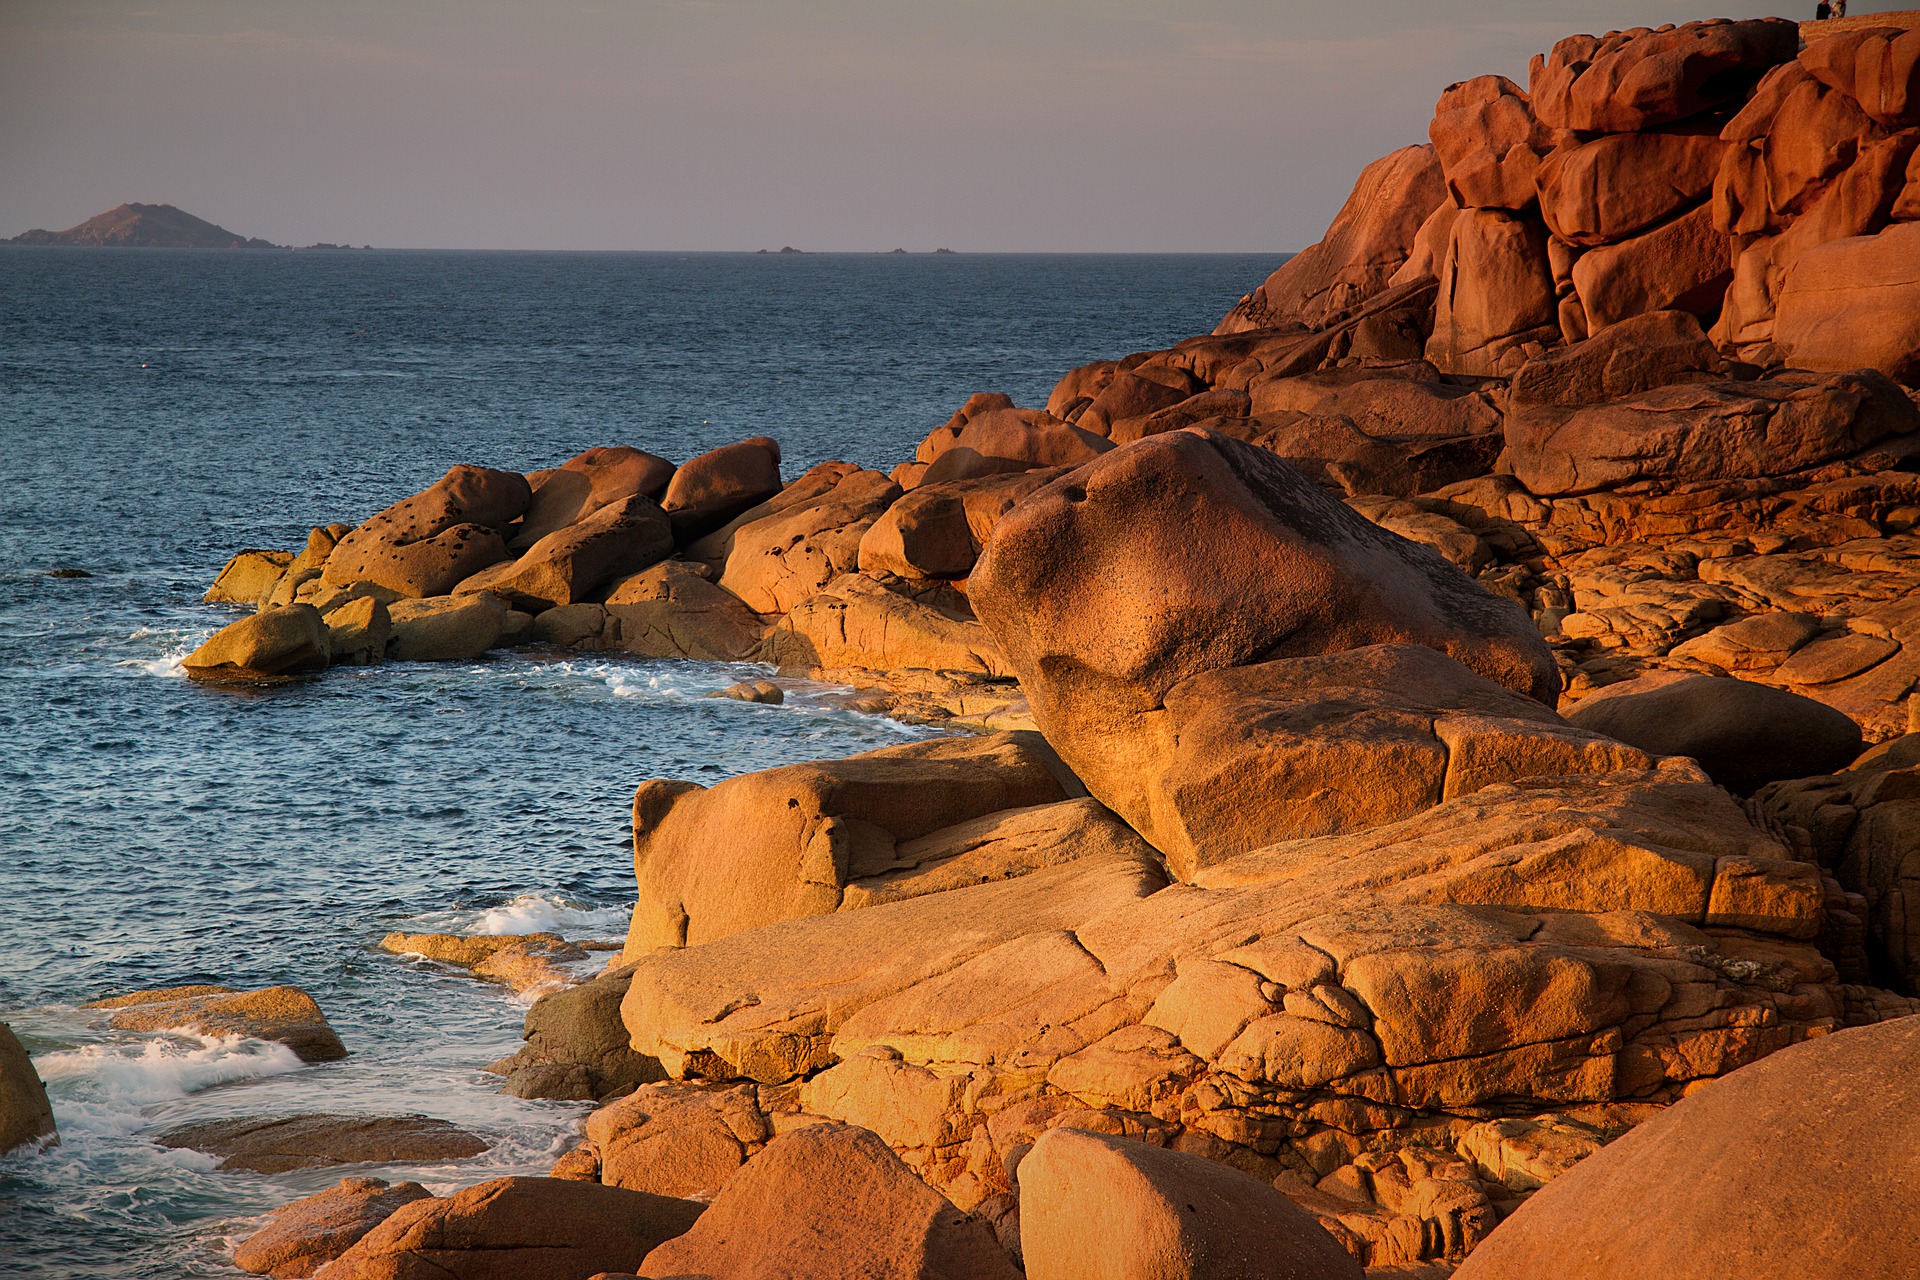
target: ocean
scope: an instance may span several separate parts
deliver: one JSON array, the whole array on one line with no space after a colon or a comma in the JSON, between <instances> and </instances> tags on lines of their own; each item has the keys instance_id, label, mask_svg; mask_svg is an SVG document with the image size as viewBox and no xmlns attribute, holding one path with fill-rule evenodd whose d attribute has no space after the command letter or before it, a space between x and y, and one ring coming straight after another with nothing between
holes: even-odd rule
<instances>
[{"instance_id":1,"label":"ocean","mask_svg":"<svg viewBox=\"0 0 1920 1280\"><path fill-rule=\"evenodd\" d=\"M230 1277L229 1248L270 1208L357 1172L448 1190L505 1174L542 1173L574 1140L585 1105L510 1099L479 1067L516 1049L526 1003L501 989L373 947L392 929L619 938L633 897L627 810L635 783L654 775L701 780L894 744L928 732L842 709L821 689L772 707L703 698L757 668L520 651L468 663L336 670L316 680L252 691L194 686L179 659L237 613L199 600L226 558L243 547L299 548L312 525L359 521L463 462L530 471L597 445L631 444L678 460L752 434L780 440L788 477L831 457L889 469L976 390L1039 406L1066 368L1203 333L1284 256L582 254L0 249L0 1015L27 1044L54 1100L63 1141L46 1153L0 1158L0 1277ZM158 1147L153 1133L190 1120L316 1110L442 1116L493 1140L489 1154L456 1164L261 1175L215 1171L212 1157ZM80 1004L127 991L204 981L244 988L294 982L315 995L352 1053L343 1062L303 1068L285 1049L242 1040L112 1032Z\"/></svg>"}]
</instances>

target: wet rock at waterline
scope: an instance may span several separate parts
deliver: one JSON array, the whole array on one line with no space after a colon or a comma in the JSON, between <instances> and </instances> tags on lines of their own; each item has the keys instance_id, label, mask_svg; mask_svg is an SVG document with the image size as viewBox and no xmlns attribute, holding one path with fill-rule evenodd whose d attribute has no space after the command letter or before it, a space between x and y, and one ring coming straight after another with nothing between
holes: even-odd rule
<instances>
[{"instance_id":1,"label":"wet rock at waterline","mask_svg":"<svg viewBox=\"0 0 1920 1280\"><path fill-rule=\"evenodd\" d=\"M57 1138L55 1118L45 1089L26 1051L7 1024L0 1021L0 1155L50 1137Z\"/></svg>"},{"instance_id":2,"label":"wet rock at waterline","mask_svg":"<svg viewBox=\"0 0 1920 1280\"><path fill-rule=\"evenodd\" d=\"M317 609L299 603L268 608L226 626L188 655L182 662L190 677L206 680L258 681L325 669L329 662L331 645L328 626Z\"/></svg>"},{"instance_id":3,"label":"wet rock at waterline","mask_svg":"<svg viewBox=\"0 0 1920 1280\"><path fill-rule=\"evenodd\" d=\"M473 1157L491 1148L491 1142L445 1121L422 1116L371 1116L351 1114L312 1114L291 1116L245 1117L197 1122L166 1129L154 1139L163 1146L195 1150L221 1157L220 1169L270 1174L359 1163L436 1164Z\"/></svg>"},{"instance_id":4,"label":"wet rock at waterline","mask_svg":"<svg viewBox=\"0 0 1920 1280\"><path fill-rule=\"evenodd\" d=\"M110 1024L117 1029L137 1031L186 1030L196 1034L214 1036L238 1035L285 1044L306 1063L334 1061L348 1053L314 999L299 987L286 985L248 992L217 985L199 985L137 992L87 1004L86 1008L108 1011Z\"/></svg>"},{"instance_id":5,"label":"wet rock at waterline","mask_svg":"<svg viewBox=\"0 0 1920 1280\"><path fill-rule=\"evenodd\" d=\"M469 970L474 977L507 985L519 992L570 985L576 978L562 966L588 958L588 950L551 932L522 935L469 935L391 933L380 941L380 949L397 955L416 956Z\"/></svg>"}]
</instances>

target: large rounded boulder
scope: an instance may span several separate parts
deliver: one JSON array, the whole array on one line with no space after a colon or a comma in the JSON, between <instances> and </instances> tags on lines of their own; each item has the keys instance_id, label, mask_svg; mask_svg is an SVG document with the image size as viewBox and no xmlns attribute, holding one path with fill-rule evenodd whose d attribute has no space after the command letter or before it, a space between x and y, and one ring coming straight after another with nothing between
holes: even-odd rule
<instances>
[{"instance_id":1,"label":"large rounded boulder","mask_svg":"<svg viewBox=\"0 0 1920 1280\"><path fill-rule=\"evenodd\" d=\"M1705 1280L1847 1280L1920 1274L1920 1070L1920 1016L1816 1038L1790 1047L1708 1085L1546 1185L1489 1236L1456 1273L1456 1280L1635 1280L1655 1276Z\"/></svg>"},{"instance_id":2,"label":"large rounded boulder","mask_svg":"<svg viewBox=\"0 0 1920 1280\"><path fill-rule=\"evenodd\" d=\"M505 557L507 527L527 511L532 491L524 475L460 464L427 489L387 508L345 535L329 554L322 575L327 584L345 586L362 581L374 582L407 598L445 595L462 580Z\"/></svg>"},{"instance_id":3,"label":"large rounded boulder","mask_svg":"<svg viewBox=\"0 0 1920 1280\"><path fill-rule=\"evenodd\" d=\"M1551 704L1559 681L1550 652L1520 606L1487 593L1434 551L1370 524L1274 455L1208 430L1188 428L1124 446L1040 489L1001 519L968 584L974 607L1005 649L1048 739L1096 796L1145 834L1156 826L1149 793L1170 752L1167 695L1178 685L1212 671L1392 643L1427 645L1508 690Z\"/></svg>"}]
</instances>

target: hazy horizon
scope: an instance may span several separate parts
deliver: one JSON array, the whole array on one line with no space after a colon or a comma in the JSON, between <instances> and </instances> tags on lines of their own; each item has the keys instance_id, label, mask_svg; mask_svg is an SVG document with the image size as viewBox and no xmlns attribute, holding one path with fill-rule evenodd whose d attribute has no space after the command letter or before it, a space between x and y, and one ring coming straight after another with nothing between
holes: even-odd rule
<instances>
[{"instance_id":1,"label":"hazy horizon","mask_svg":"<svg viewBox=\"0 0 1920 1280\"><path fill-rule=\"evenodd\" d=\"M889 6L865 0L776 4L713 0L557 1L547 5L295 6L259 0L197 0L169 5L100 0L85 4L15 3L0 10L0 165L0 236L70 227L125 202L171 204L239 234L297 246L322 241L387 248L871 252L1289 252L1317 240L1365 162L1424 138L1434 99L1449 82L1495 71L1525 83L1528 58L1568 34L1712 16L1764 16L1761 3L1681 10L1648 2L1462 0L1440 13L1410 0L1357 0L1338 6L1205 0L1171 15L1138 0L1100 5L1063 0Z\"/></svg>"}]
</instances>

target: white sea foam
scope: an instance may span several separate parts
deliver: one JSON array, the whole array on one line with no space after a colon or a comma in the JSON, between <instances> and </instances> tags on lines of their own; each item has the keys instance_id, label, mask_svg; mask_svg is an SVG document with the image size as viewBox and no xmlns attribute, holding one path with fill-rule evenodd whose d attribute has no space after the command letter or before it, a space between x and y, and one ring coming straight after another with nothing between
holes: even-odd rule
<instances>
[{"instance_id":1,"label":"white sea foam","mask_svg":"<svg viewBox=\"0 0 1920 1280\"><path fill-rule=\"evenodd\" d=\"M150 647L151 642L158 641L162 647L160 654L154 657L124 659L116 665L165 678L183 678L187 675L182 660L214 633L210 630L191 631L177 628L156 628L142 625L125 637L132 642L144 642L142 648Z\"/></svg>"},{"instance_id":2,"label":"white sea foam","mask_svg":"<svg viewBox=\"0 0 1920 1280\"><path fill-rule=\"evenodd\" d=\"M179 1099L216 1085L283 1074L305 1066L288 1046L237 1036L207 1037L180 1032L136 1043L97 1044L36 1056L33 1064L52 1094L60 1125L95 1132L132 1133L145 1123L142 1108Z\"/></svg>"},{"instance_id":3,"label":"white sea foam","mask_svg":"<svg viewBox=\"0 0 1920 1280\"><path fill-rule=\"evenodd\" d=\"M407 932L441 932L468 935L513 935L551 931L572 939L623 937L629 924L630 907L590 907L553 894L522 894L505 903L489 908L458 909L424 913L409 920Z\"/></svg>"}]
</instances>

